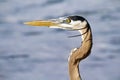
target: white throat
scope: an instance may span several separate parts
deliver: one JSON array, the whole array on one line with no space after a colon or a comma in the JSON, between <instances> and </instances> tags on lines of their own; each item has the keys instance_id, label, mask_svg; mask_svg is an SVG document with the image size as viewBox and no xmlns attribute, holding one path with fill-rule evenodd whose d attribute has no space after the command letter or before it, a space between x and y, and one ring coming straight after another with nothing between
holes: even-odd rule
<instances>
[{"instance_id":1,"label":"white throat","mask_svg":"<svg viewBox=\"0 0 120 80\"><path fill-rule=\"evenodd\" d=\"M87 25L87 23L88 22L84 21L80 23L79 26L81 30L78 31L81 33L82 42L84 39L84 37L86 33L87 27L86 29Z\"/></svg>"}]
</instances>

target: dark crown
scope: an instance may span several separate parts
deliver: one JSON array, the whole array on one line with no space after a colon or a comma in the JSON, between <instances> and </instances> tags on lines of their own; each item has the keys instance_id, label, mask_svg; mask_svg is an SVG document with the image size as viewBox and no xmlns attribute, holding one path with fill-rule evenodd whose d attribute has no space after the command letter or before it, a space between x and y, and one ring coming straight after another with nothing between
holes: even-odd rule
<instances>
[{"instance_id":1,"label":"dark crown","mask_svg":"<svg viewBox=\"0 0 120 80\"><path fill-rule=\"evenodd\" d=\"M80 16L71 16L67 17L74 21L76 21L80 20L81 21L85 21L86 19L84 17Z\"/></svg>"}]
</instances>

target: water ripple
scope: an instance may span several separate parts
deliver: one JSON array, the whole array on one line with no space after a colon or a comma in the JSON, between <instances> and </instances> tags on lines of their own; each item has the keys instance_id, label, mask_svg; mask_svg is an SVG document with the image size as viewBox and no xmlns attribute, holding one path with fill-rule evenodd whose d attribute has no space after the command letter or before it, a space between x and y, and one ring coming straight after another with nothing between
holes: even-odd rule
<instances>
[{"instance_id":1,"label":"water ripple","mask_svg":"<svg viewBox=\"0 0 120 80\"><path fill-rule=\"evenodd\" d=\"M0 59L6 59L4 60L14 59L27 58L30 56L26 54L22 54L24 55L14 55L4 56L0 56Z\"/></svg>"},{"instance_id":2,"label":"water ripple","mask_svg":"<svg viewBox=\"0 0 120 80\"><path fill-rule=\"evenodd\" d=\"M45 2L42 6L49 6L50 5L60 3L65 1L63 0L49 0Z\"/></svg>"},{"instance_id":3,"label":"water ripple","mask_svg":"<svg viewBox=\"0 0 120 80\"><path fill-rule=\"evenodd\" d=\"M40 35L44 32L32 31L28 31L30 32L24 32L23 35L26 36L31 36Z\"/></svg>"},{"instance_id":4,"label":"water ripple","mask_svg":"<svg viewBox=\"0 0 120 80\"><path fill-rule=\"evenodd\" d=\"M112 37L109 42L110 43L113 45L120 45L120 37Z\"/></svg>"}]
</instances>

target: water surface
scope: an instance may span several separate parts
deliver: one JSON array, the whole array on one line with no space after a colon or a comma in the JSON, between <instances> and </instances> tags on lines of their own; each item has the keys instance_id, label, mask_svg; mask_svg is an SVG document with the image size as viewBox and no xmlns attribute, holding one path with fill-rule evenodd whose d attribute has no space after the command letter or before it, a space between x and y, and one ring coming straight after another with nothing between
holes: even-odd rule
<instances>
[{"instance_id":1,"label":"water surface","mask_svg":"<svg viewBox=\"0 0 120 80\"><path fill-rule=\"evenodd\" d=\"M83 80L120 80L120 68L119 70L120 64L120 34L120 23L119 25L120 19L120 1L118 0L91 0L93 1L85 0L36 0L32 1L28 0L0 0L0 80L68 80L68 68L67 59L71 49L77 47L79 47L81 39L80 37L69 39L71 38L67 38L67 36L78 34L77 32L74 32L57 29L42 28L36 27L31 27L21 24L25 21L44 19L57 18L61 16L76 15L80 15L86 17L89 22L91 26L93 33L94 44L93 47L91 55L81 63L80 67Z\"/></svg>"}]
</instances>

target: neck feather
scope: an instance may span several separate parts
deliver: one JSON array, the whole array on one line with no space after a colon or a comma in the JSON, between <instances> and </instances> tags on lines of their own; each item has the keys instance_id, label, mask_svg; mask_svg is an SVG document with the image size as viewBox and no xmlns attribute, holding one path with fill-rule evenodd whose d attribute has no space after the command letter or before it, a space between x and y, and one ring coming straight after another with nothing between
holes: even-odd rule
<instances>
[{"instance_id":1,"label":"neck feather","mask_svg":"<svg viewBox=\"0 0 120 80\"><path fill-rule=\"evenodd\" d=\"M92 35L90 27L88 26L90 28L86 28L82 31L79 32L82 34L83 34L82 37L82 42L81 47L73 49L71 52L70 56L69 57L69 70L70 80L82 80L79 72L79 64L81 60L85 58L90 54L92 46Z\"/></svg>"}]
</instances>

